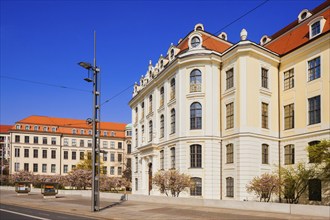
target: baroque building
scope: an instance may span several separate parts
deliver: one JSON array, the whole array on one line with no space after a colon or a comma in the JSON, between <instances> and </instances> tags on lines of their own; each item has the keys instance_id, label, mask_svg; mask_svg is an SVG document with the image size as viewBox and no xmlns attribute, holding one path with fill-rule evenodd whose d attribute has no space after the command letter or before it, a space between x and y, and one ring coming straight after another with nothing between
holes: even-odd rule
<instances>
[{"instance_id":1,"label":"baroque building","mask_svg":"<svg viewBox=\"0 0 330 220\"><path fill-rule=\"evenodd\" d=\"M45 116L30 116L19 121L9 130L11 150L10 171L11 174L23 170L42 175L64 175L74 169L79 162L87 158L91 159L92 151L92 126L88 124L85 120L49 117ZM101 151L101 161L103 170L101 172L110 176L121 176L124 170L131 166L131 126L122 123L100 122L99 142Z\"/></svg>"},{"instance_id":2,"label":"baroque building","mask_svg":"<svg viewBox=\"0 0 330 220\"><path fill-rule=\"evenodd\" d=\"M271 36L263 36L258 44L247 39L247 31L243 29L240 34L241 40L235 44L230 42L226 33L215 36L205 31L203 24L197 24L192 31L175 45L170 46L165 56L161 55L155 66L150 62L146 73L134 87L133 96L129 103L132 110L132 186L133 194L159 195L159 191L152 183L152 175L159 170L175 169L182 173L189 174L197 186L183 195L208 199L237 200L251 200L255 197L246 191L246 186L254 177L266 172L274 171L280 167L295 164L301 161L310 163L305 147L324 139L330 139L329 95L330 27L330 2L327 1L311 11L305 9L298 15L298 19ZM324 196L320 183L316 183L317 193ZM316 199L309 196L310 200L321 200L319 195Z\"/></svg>"}]
</instances>

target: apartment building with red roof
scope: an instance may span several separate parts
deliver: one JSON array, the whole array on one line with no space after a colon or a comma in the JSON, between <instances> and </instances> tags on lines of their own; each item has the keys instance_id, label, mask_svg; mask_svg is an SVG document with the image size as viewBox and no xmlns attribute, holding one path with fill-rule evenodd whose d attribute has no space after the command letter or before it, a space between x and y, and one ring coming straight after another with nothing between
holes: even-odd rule
<instances>
[{"instance_id":1,"label":"apartment building with red roof","mask_svg":"<svg viewBox=\"0 0 330 220\"><path fill-rule=\"evenodd\" d=\"M64 175L74 169L78 163L87 157L91 157L92 149L92 125L84 120L33 115L16 122L9 131L11 148L10 173L14 173L23 170L43 175ZM129 125L123 123L101 122L99 131L102 167L103 167L102 173L112 176L121 176L126 168L130 168L131 160L130 156L131 150L131 129Z\"/></svg>"}]
</instances>

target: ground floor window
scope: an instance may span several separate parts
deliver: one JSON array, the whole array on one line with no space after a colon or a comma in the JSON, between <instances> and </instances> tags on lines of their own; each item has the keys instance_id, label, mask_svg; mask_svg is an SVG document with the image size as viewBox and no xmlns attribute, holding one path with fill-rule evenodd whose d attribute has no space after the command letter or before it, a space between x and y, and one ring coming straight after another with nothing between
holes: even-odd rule
<instances>
[{"instance_id":1,"label":"ground floor window","mask_svg":"<svg viewBox=\"0 0 330 220\"><path fill-rule=\"evenodd\" d=\"M232 177L228 177L227 179L226 177L226 196L229 197L234 197L234 179Z\"/></svg>"},{"instance_id":2,"label":"ground floor window","mask_svg":"<svg viewBox=\"0 0 330 220\"><path fill-rule=\"evenodd\" d=\"M193 182L193 187L190 188L190 195L193 196L201 196L202 194L202 179L197 177L193 177L192 179L191 177L192 184Z\"/></svg>"},{"instance_id":3,"label":"ground floor window","mask_svg":"<svg viewBox=\"0 0 330 220\"><path fill-rule=\"evenodd\" d=\"M308 182L309 196L309 200L312 201L321 201L321 194L322 190L321 181L320 179L310 179Z\"/></svg>"}]
</instances>

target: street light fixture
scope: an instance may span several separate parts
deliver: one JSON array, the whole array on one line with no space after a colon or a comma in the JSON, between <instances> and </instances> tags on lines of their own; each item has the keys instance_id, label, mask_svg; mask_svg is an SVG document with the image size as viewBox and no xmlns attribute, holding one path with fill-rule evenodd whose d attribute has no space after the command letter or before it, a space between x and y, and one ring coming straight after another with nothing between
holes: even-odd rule
<instances>
[{"instance_id":1,"label":"street light fixture","mask_svg":"<svg viewBox=\"0 0 330 220\"><path fill-rule=\"evenodd\" d=\"M93 128L92 139L92 196L91 212L100 211L100 194L99 190L100 182L100 149L99 138L100 132L98 132L100 129L100 95L98 81L98 76L100 69L96 65L96 33L94 30L94 62L92 66L90 63L84 62L80 62L77 64L88 70L88 77L83 80L89 82L93 82L93 119L89 119L87 122L91 123ZM94 71L93 72L93 80L89 76L90 70Z\"/></svg>"}]
</instances>

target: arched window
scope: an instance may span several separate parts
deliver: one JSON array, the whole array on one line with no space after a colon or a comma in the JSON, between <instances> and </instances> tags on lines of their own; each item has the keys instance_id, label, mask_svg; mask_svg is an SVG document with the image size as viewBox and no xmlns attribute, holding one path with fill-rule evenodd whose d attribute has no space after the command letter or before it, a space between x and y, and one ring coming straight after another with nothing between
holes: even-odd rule
<instances>
[{"instance_id":1,"label":"arched window","mask_svg":"<svg viewBox=\"0 0 330 220\"><path fill-rule=\"evenodd\" d=\"M135 123L137 123L138 119L138 107L136 107L135 110Z\"/></svg>"},{"instance_id":2,"label":"arched window","mask_svg":"<svg viewBox=\"0 0 330 220\"><path fill-rule=\"evenodd\" d=\"M175 98L175 80L173 77L170 82L171 91L170 92L170 96L171 100Z\"/></svg>"},{"instance_id":3,"label":"arched window","mask_svg":"<svg viewBox=\"0 0 330 220\"><path fill-rule=\"evenodd\" d=\"M200 103L196 102L195 102L191 104L190 109L190 129L201 129L202 127L202 107Z\"/></svg>"},{"instance_id":4,"label":"arched window","mask_svg":"<svg viewBox=\"0 0 330 220\"><path fill-rule=\"evenodd\" d=\"M145 118L144 117L144 102L142 102L141 105L141 119Z\"/></svg>"},{"instance_id":5,"label":"arched window","mask_svg":"<svg viewBox=\"0 0 330 220\"><path fill-rule=\"evenodd\" d=\"M161 115L160 118L160 138L163 138L164 136L164 115Z\"/></svg>"},{"instance_id":6,"label":"arched window","mask_svg":"<svg viewBox=\"0 0 330 220\"><path fill-rule=\"evenodd\" d=\"M151 142L153 138L153 124L151 119L149 122L149 142Z\"/></svg>"},{"instance_id":7,"label":"arched window","mask_svg":"<svg viewBox=\"0 0 330 220\"><path fill-rule=\"evenodd\" d=\"M200 92L201 90L201 71L197 69L194 69L190 74L190 92Z\"/></svg>"},{"instance_id":8,"label":"arched window","mask_svg":"<svg viewBox=\"0 0 330 220\"><path fill-rule=\"evenodd\" d=\"M161 87L160 90L160 106L161 108L164 104L164 87Z\"/></svg>"},{"instance_id":9,"label":"arched window","mask_svg":"<svg viewBox=\"0 0 330 220\"><path fill-rule=\"evenodd\" d=\"M164 170L164 150L161 150L160 153L160 169L163 170Z\"/></svg>"},{"instance_id":10,"label":"arched window","mask_svg":"<svg viewBox=\"0 0 330 220\"><path fill-rule=\"evenodd\" d=\"M172 109L171 112L171 134L175 133L175 109Z\"/></svg>"},{"instance_id":11,"label":"arched window","mask_svg":"<svg viewBox=\"0 0 330 220\"><path fill-rule=\"evenodd\" d=\"M226 197L234 197L234 179L231 177L227 177L226 180Z\"/></svg>"},{"instance_id":12,"label":"arched window","mask_svg":"<svg viewBox=\"0 0 330 220\"><path fill-rule=\"evenodd\" d=\"M171 155L171 169L175 169L175 147L173 147L170 149Z\"/></svg>"},{"instance_id":13,"label":"arched window","mask_svg":"<svg viewBox=\"0 0 330 220\"><path fill-rule=\"evenodd\" d=\"M151 94L149 97L149 113L153 112L152 111L153 106L152 105L153 101L151 100L153 99Z\"/></svg>"},{"instance_id":14,"label":"arched window","mask_svg":"<svg viewBox=\"0 0 330 220\"><path fill-rule=\"evenodd\" d=\"M190 167L193 168L201 168L202 166L202 146L198 144L195 144L190 146Z\"/></svg>"},{"instance_id":15,"label":"arched window","mask_svg":"<svg viewBox=\"0 0 330 220\"><path fill-rule=\"evenodd\" d=\"M285 159L284 164L287 165L294 164L295 162L295 154L294 145L290 144L292 145L288 145L284 146L284 153Z\"/></svg>"},{"instance_id":16,"label":"arched window","mask_svg":"<svg viewBox=\"0 0 330 220\"><path fill-rule=\"evenodd\" d=\"M319 160L321 159L313 156L313 155L309 155L309 163L322 162ZM316 140L314 141L312 141L308 143L309 146L313 146L317 147L318 146L314 146L320 143L320 141Z\"/></svg>"},{"instance_id":17,"label":"arched window","mask_svg":"<svg viewBox=\"0 0 330 220\"><path fill-rule=\"evenodd\" d=\"M202 194L202 179L197 177L193 177L192 179L191 177L191 183L192 181L193 185L190 189L190 195L193 196L201 196Z\"/></svg>"}]
</instances>

